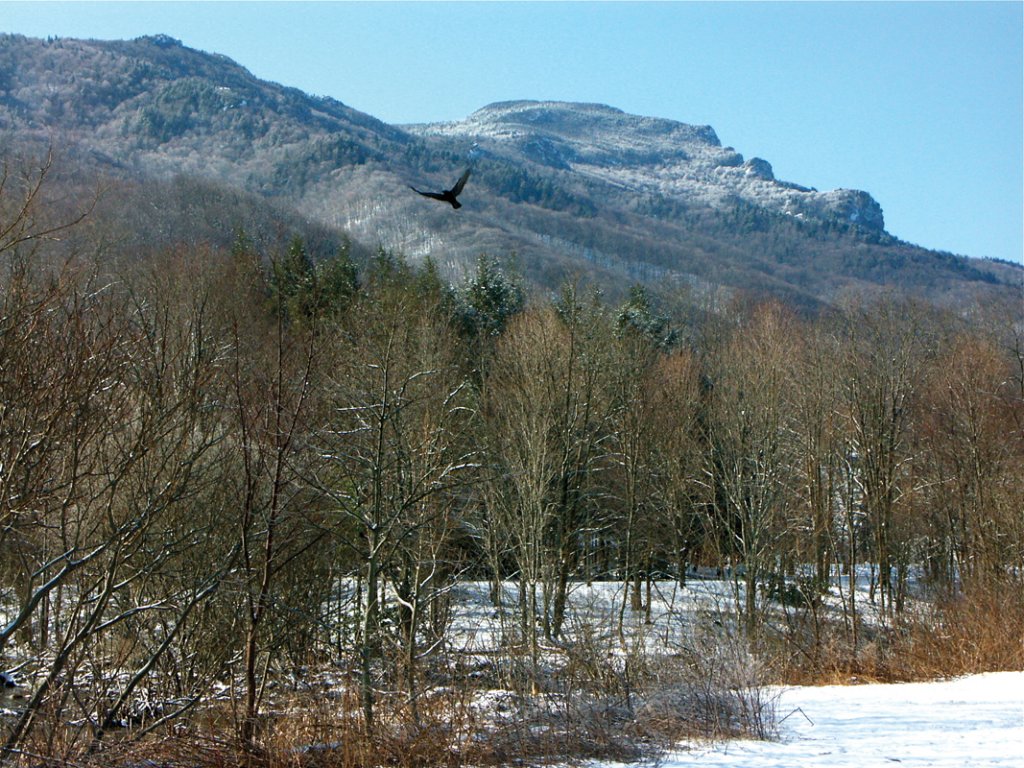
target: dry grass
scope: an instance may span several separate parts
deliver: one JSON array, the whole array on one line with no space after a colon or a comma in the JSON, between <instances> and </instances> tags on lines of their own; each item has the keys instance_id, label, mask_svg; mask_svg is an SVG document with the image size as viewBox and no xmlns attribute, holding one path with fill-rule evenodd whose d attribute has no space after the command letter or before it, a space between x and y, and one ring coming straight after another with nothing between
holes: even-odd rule
<instances>
[{"instance_id":1,"label":"dry grass","mask_svg":"<svg viewBox=\"0 0 1024 768\"><path fill-rule=\"evenodd\" d=\"M763 683L763 670L740 640L714 633L698 633L675 656L647 656L641 642L625 653L613 652L619 643L597 632L582 635L579 644L565 647L551 659L541 692L535 695L483 689L452 664L452 677L411 703L405 693L379 694L374 725L368 733L356 691L308 689L277 698L256 729L256 744L247 750L239 745L229 703L216 704L138 745L112 737L93 755L80 750L63 764L95 768L117 768L142 765L199 768L360 768L375 766L402 768L454 768L461 766L535 765L603 760L634 761L655 758L685 738L722 739L737 736L769 737L774 726L773 704Z\"/></svg>"},{"instance_id":2,"label":"dry grass","mask_svg":"<svg viewBox=\"0 0 1024 768\"><path fill-rule=\"evenodd\" d=\"M937 602L929 611L908 625L905 632L894 645L892 666L896 673L912 679L931 678L997 671L1024 669L1024 594L1019 585L1010 585L999 589L989 588L976 589L965 595Z\"/></svg>"},{"instance_id":3,"label":"dry grass","mask_svg":"<svg viewBox=\"0 0 1024 768\"><path fill-rule=\"evenodd\" d=\"M895 627L862 631L860 644L853 649L848 634L839 626L817 627L813 640L805 627L791 624L777 655L784 660L780 665L779 678L788 684L807 685L921 681L987 672L1024 669L1024 593L1017 584L999 584L971 590L964 594L922 605L916 614L903 617Z\"/></svg>"}]
</instances>

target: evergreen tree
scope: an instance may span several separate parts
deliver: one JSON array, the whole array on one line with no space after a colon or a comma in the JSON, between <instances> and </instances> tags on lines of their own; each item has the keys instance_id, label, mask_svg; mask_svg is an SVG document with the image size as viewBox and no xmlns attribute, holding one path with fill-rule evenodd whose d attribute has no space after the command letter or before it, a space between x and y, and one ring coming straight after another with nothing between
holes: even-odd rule
<instances>
[{"instance_id":1,"label":"evergreen tree","mask_svg":"<svg viewBox=\"0 0 1024 768\"><path fill-rule=\"evenodd\" d=\"M617 326L620 337L632 333L648 338L659 349L668 350L677 344L679 337L678 329L672 328L666 316L656 313L646 290L641 284L635 284L630 289L630 297L618 312Z\"/></svg>"},{"instance_id":2,"label":"evergreen tree","mask_svg":"<svg viewBox=\"0 0 1024 768\"><path fill-rule=\"evenodd\" d=\"M335 256L318 264L314 272L316 295L315 305L318 313L329 313L341 311L348 307L359 289L358 270L352 258L349 244L345 242L339 249Z\"/></svg>"},{"instance_id":3,"label":"evergreen tree","mask_svg":"<svg viewBox=\"0 0 1024 768\"><path fill-rule=\"evenodd\" d=\"M314 265L301 238L296 236L291 241L283 257L272 260L270 274L272 302L276 311L284 313L287 318L292 321L312 315L312 302L315 279Z\"/></svg>"},{"instance_id":4,"label":"evergreen tree","mask_svg":"<svg viewBox=\"0 0 1024 768\"><path fill-rule=\"evenodd\" d=\"M493 257L482 255L478 259L476 275L464 286L460 299L459 316L464 333L471 338L486 338L500 335L511 318L522 310L525 302L523 289L519 281L508 276Z\"/></svg>"}]
</instances>

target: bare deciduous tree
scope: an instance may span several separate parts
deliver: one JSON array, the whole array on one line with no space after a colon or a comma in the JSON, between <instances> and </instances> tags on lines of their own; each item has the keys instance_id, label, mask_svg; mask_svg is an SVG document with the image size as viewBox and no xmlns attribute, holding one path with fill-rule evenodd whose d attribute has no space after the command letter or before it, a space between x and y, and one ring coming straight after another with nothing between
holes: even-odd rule
<instances>
[{"instance_id":1,"label":"bare deciduous tree","mask_svg":"<svg viewBox=\"0 0 1024 768\"><path fill-rule=\"evenodd\" d=\"M356 564L360 617L357 639L364 727L372 733L379 666L388 647L385 616L388 581L395 587L406 668L406 684L414 688L419 626L424 609L444 594L447 583L458 572L446 569L443 561L423 559L436 556L452 530L451 511L454 491L475 468L475 457L464 436L472 417L463 378L452 350L448 323L439 306L424 306L412 291L386 280L375 295L357 307L357 318L334 339L326 410L314 444L320 460L314 483L326 493L334 510L337 542L347 561Z\"/></svg>"},{"instance_id":2,"label":"bare deciduous tree","mask_svg":"<svg viewBox=\"0 0 1024 768\"><path fill-rule=\"evenodd\" d=\"M788 523L786 515L791 478L793 443L789 404L792 382L788 372L794 321L776 304L756 309L748 322L736 328L709 366L712 383L708 420L708 452L705 472L715 493L709 522L737 581L737 596L749 635L753 635L759 626L758 583L778 566L778 544L786 535Z\"/></svg>"}]
</instances>

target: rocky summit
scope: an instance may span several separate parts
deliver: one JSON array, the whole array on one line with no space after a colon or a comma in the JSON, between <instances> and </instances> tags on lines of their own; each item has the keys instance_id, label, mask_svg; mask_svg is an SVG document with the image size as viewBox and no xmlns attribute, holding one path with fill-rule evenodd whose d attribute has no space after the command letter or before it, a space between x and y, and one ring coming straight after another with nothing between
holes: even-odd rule
<instances>
[{"instance_id":1,"label":"rocky summit","mask_svg":"<svg viewBox=\"0 0 1024 768\"><path fill-rule=\"evenodd\" d=\"M498 155L526 158L550 168L573 171L585 177L643 195L657 195L686 204L726 209L738 201L797 218L839 218L870 230L885 231L881 206L865 191L842 189L824 192L775 179L770 162L760 158L746 159L731 147L723 147L712 126L696 126L665 119L631 115L607 105L560 102L516 101L488 105L461 121L406 127L417 135L468 139Z\"/></svg>"}]
</instances>

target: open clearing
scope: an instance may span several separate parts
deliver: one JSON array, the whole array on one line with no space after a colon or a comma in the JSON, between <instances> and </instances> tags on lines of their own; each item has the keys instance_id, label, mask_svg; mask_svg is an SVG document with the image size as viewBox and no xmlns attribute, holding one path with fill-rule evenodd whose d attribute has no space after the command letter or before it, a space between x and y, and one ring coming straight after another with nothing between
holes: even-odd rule
<instances>
[{"instance_id":1,"label":"open clearing","mask_svg":"<svg viewBox=\"0 0 1024 768\"><path fill-rule=\"evenodd\" d=\"M931 768L1024 766L1024 672L1004 672L970 676L943 682L787 688L782 694L777 708L782 719L781 739L775 742L733 741L710 747L693 745L666 755L660 766L664 768L698 765L707 768L871 768L875 766L927 766ZM622 765L606 763L603 768Z\"/></svg>"}]
</instances>

